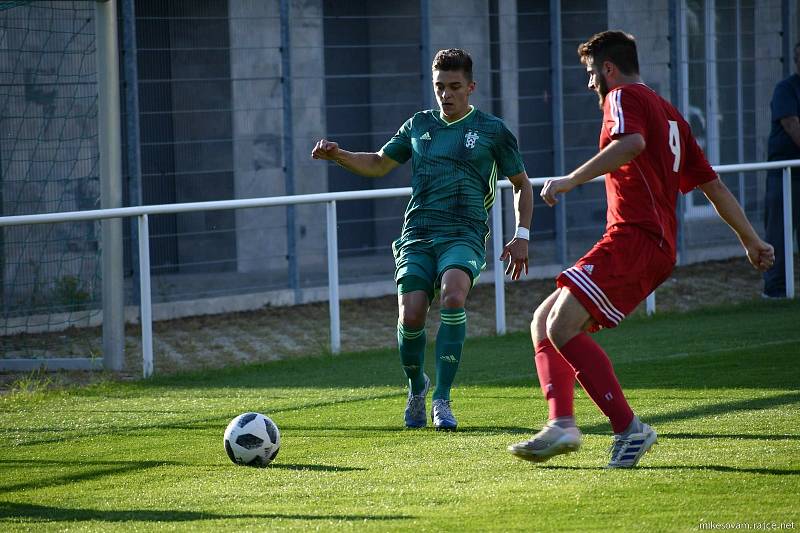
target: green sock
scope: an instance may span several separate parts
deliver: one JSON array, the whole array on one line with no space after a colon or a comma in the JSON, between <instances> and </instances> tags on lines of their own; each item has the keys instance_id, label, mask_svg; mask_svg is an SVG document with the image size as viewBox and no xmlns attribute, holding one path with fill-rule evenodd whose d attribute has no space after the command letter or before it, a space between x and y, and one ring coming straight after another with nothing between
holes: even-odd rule
<instances>
[{"instance_id":1,"label":"green sock","mask_svg":"<svg viewBox=\"0 0 800 533\"><path fill-rule=\"evenodd\" d=\"M466 333L466 314L464 308L444 308L440 310L441 322L436 341L436 369L437 373L436 388L433 394L433 399L450 399L450 391L456 375L460 361Z\"/></svg>"},{"instance_id":2,"label":"green sock","mask_svg":"<svg viewBox=\"0 0 800 533\"><path fill-rule=\"evenodd\" d=\"M417 329L405 327L402 323L398 322L397 331L398 345L402 367L409 380L409 384L412 394L420 394L423 390L425 386L423 371L424 355L426 344L426 333L424 327Z\"/></svg>"}]
</instances>

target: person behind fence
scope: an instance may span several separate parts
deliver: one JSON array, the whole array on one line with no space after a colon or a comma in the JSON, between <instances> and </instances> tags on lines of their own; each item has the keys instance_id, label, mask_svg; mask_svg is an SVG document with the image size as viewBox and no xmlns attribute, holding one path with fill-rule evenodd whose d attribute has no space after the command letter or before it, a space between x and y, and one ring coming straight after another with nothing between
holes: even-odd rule
<instances>
[{"instance_id":1,"label":"person behind fence","mask_svg":"<svg viewBox=\"0 0 800 533\"><path fill-rule=\"evenodd\" d=\"M768 157L769 161L800 159L800 41L794 47L795 73L778 83L774 90L771 102L771 129L768 141ZM762 275L764 280L763 297L780 298L786 296L783 206L782 168L768 171L766 186L765 217L766 241L775 247L775 261L773 266ZM800 220L800 167L794 167L791 172L792 190L792 235L796 234Z\"/></svg>"},{"instance_id":2,"label":"person behind fence","mask_svg":"<svg viewBox=\"0 0 800 533\"><path fill-rule=\"evenodd\" d=\"M531 325L535 364L541 388L549 408L549 419L544 428L529 440L508 446L512 455L537 462L579 449L582 435L576 425L573 403L576 379L610 422L614 435L608 468L633 467L657 440L656 431L636 416L626 399L608 356L588 333L616 326L650 293L672 273L676 258L676 204L678 191L685 193L699 187L739 238L753 267L763 270L772 264L772 247L760 239L731 193L712 169L690 131L689 125L675 108L640 80L635 37L621 31L604 31L579 46L578 53L589 77L588 88L597 93L603 114L598 153L567 176L547 180L540 195L549 206L557 204L559 196L599 175L605 175L607 203L607 230L599 242L573 266L563 271L556 279L557 289L536 309Z\"/></svg>"},{"instance_id":3,"label":"person behind fence","mask_svg":"<svg viewBox=\"0 0 800 533\"><path fill-rule=\"evenodd\" d=\"M500 119L477 109L468 102L476 86L472 73L472 61L468 53L460 49L446 49L436 53L432 66L432 82L439 109L420 111L407 120L392 138L376 153L352 152L343 149L335 142L324 139L318 141L312 151L312 158L333 161L349 171L368 177L379 177L411 159L412 165L412 195L406 210L401 236L393 243L399 311L397 334L402 369L408 379L409 389L404 416L406 428L419 428L427 425L426 396L432 384L423 369L426 340L425 324L430 305L436 292L440 293L440 324L435 345L436 386L432 396L431 420L436 430L456 430L457 422L450 405L450 391L461 359L467 321L465 307L467 296L485 265L485 244L489 233L488 214L494 201L498 176L506 175L513 186L517 230L513 239L505 245L500 260L509 260L506 272L515 280L528 271L528 244L533 205L533 195L516 139Z\"/></svg>"}]
</instances>

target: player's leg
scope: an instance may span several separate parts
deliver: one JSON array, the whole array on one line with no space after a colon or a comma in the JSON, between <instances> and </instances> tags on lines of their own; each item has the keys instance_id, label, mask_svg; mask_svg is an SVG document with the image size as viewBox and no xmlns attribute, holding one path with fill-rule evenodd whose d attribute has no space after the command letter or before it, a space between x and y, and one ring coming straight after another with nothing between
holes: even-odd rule
<instances>
[{"instance_id":1,"label":"player's leg","mask_svg":"<svg viewBox=\"0 0 800 533\"><path fill-rule=\"evenodd\" d=\"M409 387L412 394L420 394L425 387L423 368L426 339L425 325L429 303L428 293L423 289L417 288L423 281L412 276L406 276L398 282L398 344L403 370L409 380Z\"/></svg>"},{"instance_id":2,"label":"player's leg","mask_svg":"<svg viewBox=\"0 0 800 533\"><path fill-rule=\"evenodd\" d=\"M558 286L567 289L562 291L548 316L547 333L552 342L575 370L578 380L589 395L611 422L615 435L609 467L634 467L641 457L656 441L656 432L636 417L625 398L607 355L587 333L601 327L612 328L617 326L645 297L668 277L674 266L674 257L648 234L635 228L626 228L607 235L588 253L573 266L562 272L557 279Z\"/></svg>"},{"instance_id":3,"label":"player's leg","mask_svg":"<svg viewBox=\"0 0 800 533\"><path fill-rule=\"evenodd\" d=\"M424 358L426 343L425 323L429 306L434 294L435 260L429 250L419 246L398 246L398 240L394 247L397 268L396 275L398 290L398 321L397 332L398 346L402 367L409 383L409 391L404 415L405 425L412 428L424 427L427 423L426 404L426 396L430 387L430 381L424 372Z\"/></svg>"},{"instance_id":4,"label":"player's leg","mask_svg":"<svg viewBox=\"0 0 800 533\"><path fill-rule=\"evenodd\" d=\"M556 422L563 427L574 426L574 397L575 371L558 351L547 336L547 319L562 289L557 289L536 309L531 326L532 339L535 352L534 360L542 392L548 403L549 416L548 420Z\"/></svg>"},{"instance_id":5,"label":"player's leg","mask_svg":"<svg viewBox=\"0 0 800 533\"><path fill-rule=\"evenodd\" d=\"M633 467L657 440L656 432L649 426L639 421L626 400L610 360L604 351L585 331L594 324L594 320L580 301L568 289L563 289L548 319L548 335L562 354L576 370L576 377L586 392L609 419L615 434L608 467Z\"/></svg>"},{"instance_id":6,"label":"player's leg","mask_svg":"<svg viewBox=\"0 0 800 533\"><path fill-rule=\"evenodd\" d=\"M509 452L520 458L541 463L556 455L576 451L581 447L581 434L576 426L573 407L574 399L575 371L557 350L547 336L547 318L562 289L557 289L535 310L531 326L531 334L535 352L534 358L542 393L547 401L549 412L548 421L544 428L530 439L508 446Z\"/></svg>"},{"instance_id":7,"label":"player's leg","mask_svg":"<svg viewBox=\"0 0 800 533\"><path fill-rule=\"evenodd\" d=\"M426 344L425 323L430 300L427 291L416 288L423 280L411 276L407 276L398 281L398 299L399 315L397 332L398 344L402 368L409 382L409 389L406 407L404 413L404 420L406 427L413 428L425 427L427 423L426 402L426 396L430 387L430 380L424 372L424 355Z\"/></svg>"},{"instance_id":8,"label":"player's leg","mask_svg":"<svg viewBox=\"0 0 800 533\"><path fill-rule=\"evenodd\" d=\"M465 309L466 298L472 285L472 280L469 274L460 268L455 267L447 270L442 274L440 300L441 304L440 313L441 322L436 340L436 387L433 392L432 417L435 429L451 430L456 428L457 422L450 408L450 392L460 363L466 332L467 319Z\"/></svg>"},{"instance_id":9,"label":"player's leg","mask_svg":"<svg viewBox=\"0 0 800 533\"><path fill-rule=\"evenodd\" d=\"M482 248L478 249L466 243L449 241L438 244L436 248L437 258L438 285L441 291L440 297L441 307L440 312L441 322L436 341L436 355L437 385L433 395L432 411L431 415L436 429L456 429L457 423L450 407L450 392L460 363L466 331L467 317L465 306L467 295L485 266L485 254Z\"/></svg>"},{"instance_id":10,"label":"player's leg","mask_svg":"<svg viewBox=\"0 0 800 533\"><path fill-rule=\"evenodd\" d=\"M576 371L576 377L587 393L609 419L615 433L620 433L626 429L633 419L633 413L624 395L614 372L609 358L599 345L585 332L593 323L592 317L577 298L566 287L560 293L547 318L547 335L553 344Z\"/></svg>"}]
</instances>

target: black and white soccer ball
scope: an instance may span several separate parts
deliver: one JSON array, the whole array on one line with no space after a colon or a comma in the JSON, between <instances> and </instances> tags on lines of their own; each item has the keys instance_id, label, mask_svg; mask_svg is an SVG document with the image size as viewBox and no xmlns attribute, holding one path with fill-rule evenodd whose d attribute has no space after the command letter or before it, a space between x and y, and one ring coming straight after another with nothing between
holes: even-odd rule
<instances>
[{"instance_id":1,"label":"black and white soccer ball","mask_svg":"<svg viewBox=\"0 0 800 533\"><path fill-rule=\"evenodd\" d=\"M238 416L229 423L224 434L224 447L228 456L234 464L258 467L264 467L274 460L280 448L280 433L278 427L270 418L258 413L248 412Z\"/></svg>"}]
</instances>

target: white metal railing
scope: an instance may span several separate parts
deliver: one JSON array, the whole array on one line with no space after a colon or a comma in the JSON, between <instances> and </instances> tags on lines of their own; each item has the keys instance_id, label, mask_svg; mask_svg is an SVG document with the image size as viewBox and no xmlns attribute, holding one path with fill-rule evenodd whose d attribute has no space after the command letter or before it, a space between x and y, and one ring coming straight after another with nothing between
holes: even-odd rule
<instances>
[{"instance_id":1,"label":"white metal railing","mask_svg":"<svg viewBox=\"0 0 800 533\"><path fill-rule=\"evenodd\" d=\"M143 364L143 375L148 378L153 372L152 308L150 280L149 239L148 216L155 215L233 209L273 207L302 204L327 203L327 245L331 352L338 353L341 349L339 308L338 244L336 201L376 199L407 196L411 194L411 187L399 188L310 194L264 198L154 205L69 212L0 217L0 227L20 225L98 220L129 217L138 217L138 244L140 275L140 306ZM789 299L794 297L793 243L792 238L791 167L800 167L800 160L779 161L715 166L717 173L726 173L776 169L783 169L783 199L786 295ZM504 269L499 265L494 268L496 327L497 334L505 333ZM499 257L502 247L502 195L497 194L492 216L492 234L500 237L493 239L493 257ZM655 297L652 293L647 300L648 314L655 311ZM530 178L532 185L541 187L548 178ZM498 188L511 188L513 184L505 180L498 182ZM598 177L591 181L601 181L604 177Z\"/></svg>"}]
</instances>

